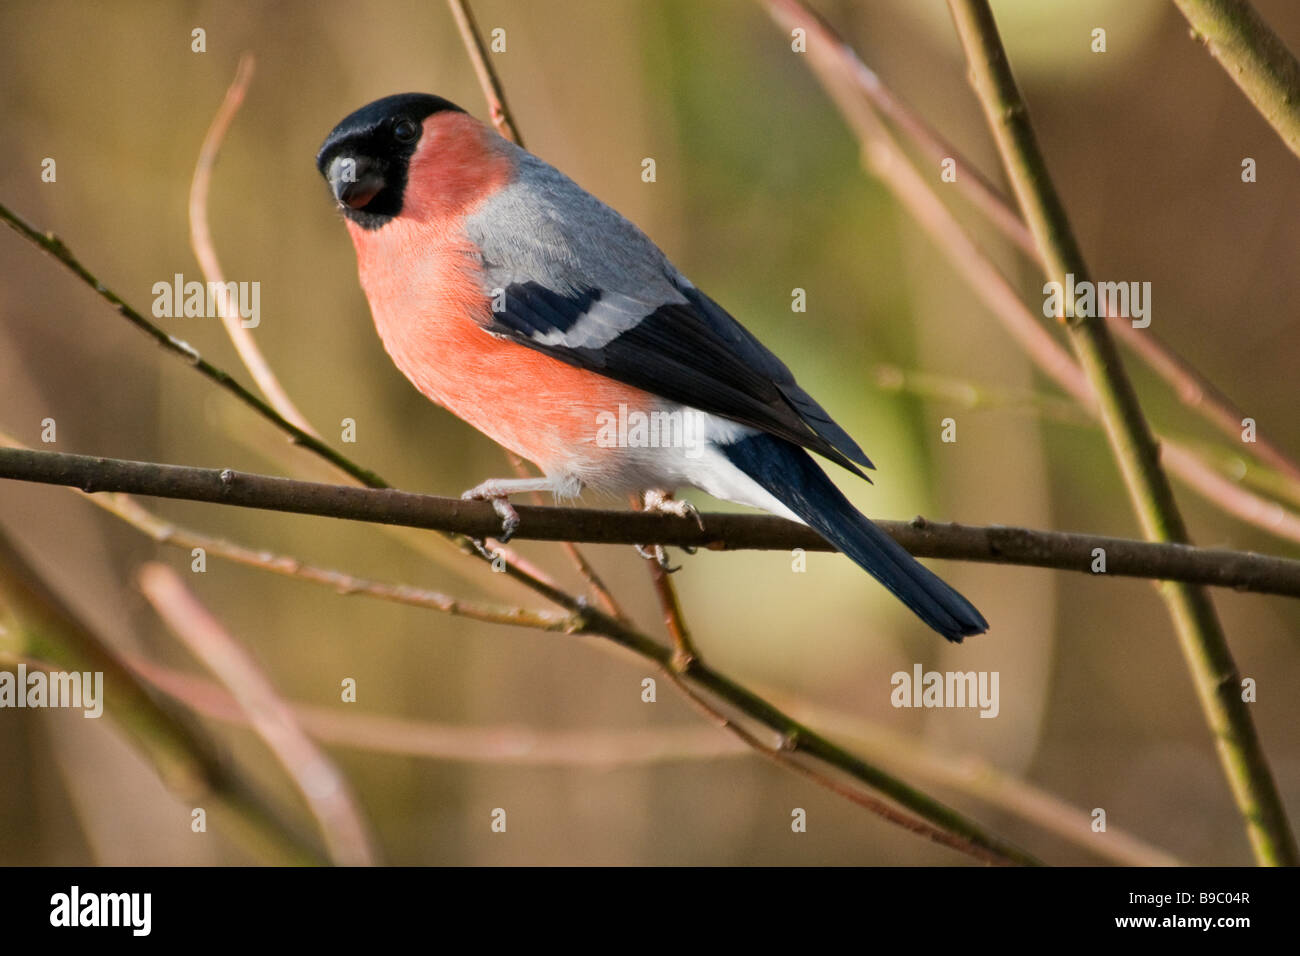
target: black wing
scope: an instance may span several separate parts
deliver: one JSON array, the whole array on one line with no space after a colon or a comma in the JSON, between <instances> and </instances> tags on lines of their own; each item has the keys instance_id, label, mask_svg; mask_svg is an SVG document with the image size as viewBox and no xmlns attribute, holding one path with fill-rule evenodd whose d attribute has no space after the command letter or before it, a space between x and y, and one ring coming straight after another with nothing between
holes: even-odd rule
<instances>
[{"instance_id":1,"label":"black wing","mask_svg":"<svg viewBox=\"0 0 1300 956\"><path fill-rule=\"evenodd\" d=\"M488 331L575 366L590 370L679 403L749 425L812 450L865 478L855 463L874 468L864 452L811 396L798 386L788 368L713 300L692 286L676 286L685 301L650 308L620 295L616 301L595 288L560 293L534 281L510 284L495 299Z\"/></svg>"}]
</instances>

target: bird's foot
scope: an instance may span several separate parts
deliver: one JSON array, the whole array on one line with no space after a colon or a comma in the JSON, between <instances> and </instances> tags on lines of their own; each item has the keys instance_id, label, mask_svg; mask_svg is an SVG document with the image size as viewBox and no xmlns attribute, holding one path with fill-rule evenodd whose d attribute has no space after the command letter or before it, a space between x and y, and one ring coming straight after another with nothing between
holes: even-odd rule
<instances>
[{"instance_id":1,"label":"bird's foot","mask_svg":"<svg viewBox=\"0 0 1300 956\"><path fill-rule=\"evenodd\" d=\"M643 497L643 509L648 512L667 514L682 518L692 517L703 532L704 528L702 519L698 511L690 502L673 498L670 492L659 490L647 490ZM680 570L680 566L672 566L668 560L664 546L657 544L649 548L640 545L636 546L638 553L649 560L654 560L667 574ZM688 554L696 553L696 547L681 544L681 549Z\"/></svg>"},{"instance_id":2,"label":"bird's foot","mask_svg":"<svg viewBox=\"0 0 1300 956\"><path fill-rule=\"evenodd\" d=\"M520 517L508 499L509 489L503 488L498 481L488 480L477 486L464 492L461 497L464 500L483 500L490 501L496 514L502 519L502 530L496 539L503 544L509 541L517 530L520 523Z\"/></svg>"},{"instance_id":3,"label":"bird's foot","mask_svg":"<svg viewBox=\"0 0 1300 956\"><path fill-rule=\"evenodd\" d=\"M656 544L648 548L639 544L634 546L639 554L648 560L654 560L663 571L670 574L680 570L682 566L672 566L668 559L666 549L661 545Z\"/></svg>"},{"instance_id":4,"label":"bird's foot","mask_svg":"<svg viewBox=\"0 0 1300 956\"><path fill-rule=\"evenodd\" d=\"M671 493L658 490L649 490L644 493L644 510L669 514L679 517L692 517L701 530L705 530L703 521L696 507L686 500L672 498Z\"/></svg>"},{"instance_id":5,"label":"bird's foot","mask_svg":"<svg viewBox=\"0 0 1300 956\"><path fill-rule=\"evenodd\" d=\"M688 501L673 498L671 493L658 490L649 490L644 493L644 510L661 513L683 518L689 517L693 519L701 531L705 530L703 520L697 508ZM680 545L681 549L688 554L695 554L698 548L688 545Z\"/></svg>"}]
</instances>

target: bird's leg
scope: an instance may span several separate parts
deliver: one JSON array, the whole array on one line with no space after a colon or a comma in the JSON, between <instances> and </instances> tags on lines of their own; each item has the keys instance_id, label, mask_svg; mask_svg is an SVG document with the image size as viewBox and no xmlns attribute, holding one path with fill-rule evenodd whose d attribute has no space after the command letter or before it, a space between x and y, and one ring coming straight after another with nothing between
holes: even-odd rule
<instances>
[{"instance_id":1,"label":"bird's leg","mask_svg":"<svg viewBox=\"0 0 1300 956\"><path fill-rule=\"evenodd\" d=\"M579 490L572 479L547 477L516 479L490 479L464 492L461 497L466 500L488 500L502 520L502 532L497 539L502 543L507 543L517 530L520 520L519 515L508 500L508 495L538 491L548 491L558 496L572 497Z\"/></svg>"},{"instance_id":2,"label":"bird's leg","mask_svg":"<svg viewBox=\"0 0 1300 956\"><path fill-rule=\"evenodd\" d=\"M703 522L697 509L687 501L674 499L671 492L658 489L644 491L643 506L644 511L663 513L685 518L693 517L700 529L704 530ZM640 545L635 546L642 557L655 560L665 572L670 573L680 570L680 566L672 567L668 561L664 547L657 544L648 549ZM693 555L697 549L692 546L681 546L683 551Z\"/></svg>"}]
</instances>

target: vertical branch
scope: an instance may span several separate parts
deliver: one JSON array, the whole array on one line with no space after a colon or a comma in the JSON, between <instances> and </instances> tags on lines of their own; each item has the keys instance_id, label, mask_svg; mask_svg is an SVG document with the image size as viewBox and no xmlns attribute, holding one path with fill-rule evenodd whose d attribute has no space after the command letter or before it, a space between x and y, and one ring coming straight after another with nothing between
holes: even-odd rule
<instances>
[{"instance_id":1,"label":"vertical branch","mask_svg":"<svg viewBox=\"0 0 1300 956\"><path fill-rule=\"evenodd\" d=\"M1208 723L1259 863L1293 865L1300 861L1293 834L1247 707L1240 697L1240 677L1213 604L1203 587L1167 582L1161 586ZM1026 220L1035 237L1049 278L1064 284L1068 273L1079 283L1088 279L1087 267L1036 140L1025 103L1013 77L987 0L948 0L971 71L971 77ZM1076 353L1097 399L1106 431L1145 534L1152 541L1188 543L1187 531L1160 461L1159 450L1103 317L1065 319Z\"/></svg>"},{"instance_id":2,"label":"vertical branch","mask_svg":"<svg viewBox=\"0 0 1300 956\"><path fill-rule=\"evenodd\" d=\"M669 571L652 555L647 555L646 560L652 583L673 648L672 666L676 672L684 672L699 655L695 648L674 587L669 577ZM633 509L639 509L643 506L636 495L629 495Z\"/></svg>"}]
</instances>

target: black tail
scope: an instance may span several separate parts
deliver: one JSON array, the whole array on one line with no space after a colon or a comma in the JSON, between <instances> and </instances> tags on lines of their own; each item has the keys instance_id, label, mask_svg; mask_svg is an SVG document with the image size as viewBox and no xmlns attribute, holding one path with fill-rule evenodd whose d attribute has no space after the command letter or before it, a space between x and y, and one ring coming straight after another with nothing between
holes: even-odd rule
<instances>
[{"instance_id":1,"label":"black tail","mask_svg":"<svg viewBox=\"0 0 1300 956\"><path fill-rule=\"evenodd\" d=\"M978 610L964 597L921 564L852 505L803 449L769 434L754 435L721 449L729 460L789 508L817 532L874 577L939 634L954 642L987 630L988 624Z\"/></svg>"}]
</instances>

